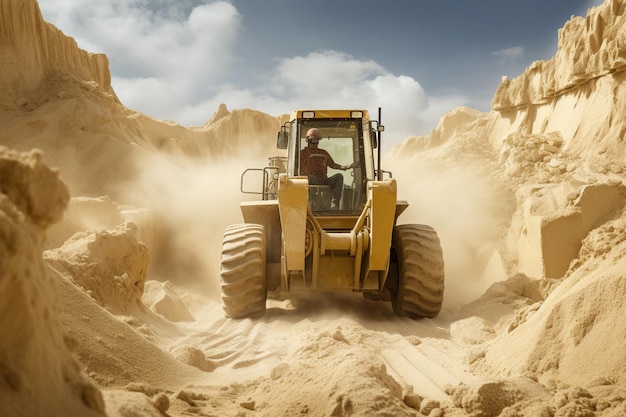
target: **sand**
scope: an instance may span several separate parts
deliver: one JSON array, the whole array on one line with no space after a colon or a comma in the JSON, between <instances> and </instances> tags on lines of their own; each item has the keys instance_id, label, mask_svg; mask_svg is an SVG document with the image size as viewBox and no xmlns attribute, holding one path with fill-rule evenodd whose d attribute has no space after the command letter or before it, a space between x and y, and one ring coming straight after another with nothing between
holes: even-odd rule
<instances>
[{"instance_id":1,"label":"sand","mask_svg":"<svg viewBox=\"0 0 626 417\"><path fill-rule=\"evenodd\" d=\"M43 21L35 0L10 0L0 3L0 255L0 415L13 417L74 416L142 417L155 416L526 416L626 416L626 240L624 136L626 129L626 2L611 0L588 11L587 17L572 17L558 33L558 51L551 60L533 63L521 76L502 80L488 113L466 108L451 109L428 136L407 138L384 157L398 182L400 197L411 203L399 222L432 224L441 238L446 266L446 287L442 312L437 318L417 320L395 317L389 304L352 295L323 294L268 301L268 311L261 318L238 320L224 318L219 297L219 254L224 227L241 221L238 205L246 197L239 193L240 173L247 167L263 166L275 154L274 139L285 116L271 116L255 110L220 107L204 126L188 128L127 109L112 90L107 57L80 50L72 39Z\"/></svg>"}]
</instances>

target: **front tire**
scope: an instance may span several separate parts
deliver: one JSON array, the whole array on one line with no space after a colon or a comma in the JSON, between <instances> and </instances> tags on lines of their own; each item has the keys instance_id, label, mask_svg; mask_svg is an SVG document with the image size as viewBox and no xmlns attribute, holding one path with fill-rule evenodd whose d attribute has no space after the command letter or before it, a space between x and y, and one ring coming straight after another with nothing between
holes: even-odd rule
<instances>
[{"instance_id":1,"label":"front tire","mask_svg":"<svg viewBox=\"0 0 626 417\"><path fill-rule=\"evenodd\" d=\"M444 283L444 266L443 255L439 239L434 229L430 226L410 224L396 226L393 231L392 246L392 262L388 281L393 309L397 315L415 318L434 317L438 315L443 301Z\"/></svg>"},{"instance_id":2,"label":"front tire","mask_svg":"<svg viewBox=\"0 0 626 417\"><path fill-rule=\"evenodd\" d=\"M221 290L223 309L226 316L237 319L264 314L266 307L267 292L266 271L266 242L264 226L255 224L237 224L227 227L223 238L220 273L221 277Z\"/></svg>"}]
</instances>

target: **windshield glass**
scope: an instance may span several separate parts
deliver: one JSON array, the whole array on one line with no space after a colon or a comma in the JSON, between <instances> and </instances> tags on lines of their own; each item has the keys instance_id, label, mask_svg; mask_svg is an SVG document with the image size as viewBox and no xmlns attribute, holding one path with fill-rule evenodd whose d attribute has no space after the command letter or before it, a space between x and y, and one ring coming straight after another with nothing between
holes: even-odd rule
<instances>
[{"instance_id":1,"label":"windshield glass","mask_svg":"<svg viewBox=\"0 0 626 417\"><path fill-rule=\"evenodd\" d=\"M340 119L300 119L299 134L300 152L297 167L298 175L307 176L309 181L309 205L312 211L319 213L340 214L350 214L361 213L365 200L365 189L366 183L365 174L362 124L360 119L344 118Z\"/></svg>"}]
</instances>

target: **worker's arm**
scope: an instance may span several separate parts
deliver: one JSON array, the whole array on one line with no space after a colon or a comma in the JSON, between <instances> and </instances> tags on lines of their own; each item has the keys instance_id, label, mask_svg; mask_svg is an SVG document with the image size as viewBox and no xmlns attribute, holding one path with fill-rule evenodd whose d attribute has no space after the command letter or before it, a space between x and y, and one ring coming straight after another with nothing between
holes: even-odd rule
<instances>
[{"instance_id":1,"label":"worker's arm","mask_svg":"<svg viewBox=\"0 0 626 417\"><path fill-rule=\"evenodd\" d=\"M328 152L325 152L327 156L327 166L334 169L342 170L346 170L352 168L353 168L358 164L354 163L349 165L340 165L335 162L332 158Z\"/></svg>"}]
</instances>

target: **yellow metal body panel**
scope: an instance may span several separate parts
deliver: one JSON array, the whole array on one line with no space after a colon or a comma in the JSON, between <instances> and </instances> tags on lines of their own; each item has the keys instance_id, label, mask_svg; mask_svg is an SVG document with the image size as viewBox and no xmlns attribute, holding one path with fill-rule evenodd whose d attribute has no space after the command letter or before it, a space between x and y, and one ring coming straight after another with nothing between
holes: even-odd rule
<instances>
[{"instance_id":1,"label":"yellow metal body panel","mask_svg":"<svg viewBox=\"0 0 626 417\"><path fill-rule=\"evenodd\" d=\"M279 190L278 194L279 212L282 226L283 250L284 262L286 267L286 271L304 271L305 267L305 246L306 226L308 207L308 182L306 178L302 177L295 177L289 178L286 174L281 174L279 178Z\"/></svg>"},{"instance_id":2,"label":"yellow metal body panel","mask_svg":"<svg viewBox=\"0 0 626 417\"><path fill-rule=\"evenodd\" d=\"M280 247L282 238L278 204L278 200L263 200L259 201L243 201L240 206L244 221L246 223L263 225L265 230L266 238L268 244L267 251L267 261L270 263L280 262Z\"/></svg>"},{"instance_id":3,"label":"yellow metal body panel","mask_svg":"<svg viewBox=\"0 0 626 417\"><path fill-rule=\"evenodd\" d=\"M279 209L282 226L283 248L283 290L307 289L312 290L345 290L356 291L381 289L388 270L392 234L397 212L397 204L396 200L397 188L395 180L373 181L368 184L368 201L361 215L357 218L353 216L315 216L307 205L307 180L301 177L289 178L283 175L279 182Z\"/></svg>"},{"instance_id":4,"label":"yellow metal body panel","mask_svg":"<svg viewBox=\"0 0 626 417\"><path fill-rule=\"evenodd\" d=\"M406 203L397 203L397 185L394 179L383 181L375 181L368 183L368 200L361 215L357 218L351 217L344 220L343 227L336 229L327 226L338 226L343 223L336 217L319 217L312 220L316 226L316 234L320 236L314 240L318 246L313 249L312 288L320 290L333 288L337 290L350 289L354 291L374 290L382 290L386 280L389 264L392 233L398 215L406 207Z\"/></svg>"},{"instance_id":5,"label":"yellow metal body panel","mask_svg":"<svg viewBox=\"0 0 626 417\"><path fill-rule=\"evenodd\" d=\"M314 114L313 119L318 118L351 118L351 113L355 111L362 112L362 118L366 120L370 120L368 111L359 109L347 110L343 109L341 110L298 110L294 111L291 115L290 120L303 119L303 113L310 112Z\"/></svg>"},{"instance_id":6,"label":"yellow metal body panel","mask_svg":"<svg viewBox=\"0 0 626 417\"><path fill-rule=\"evenodd\" d=\"M342 256L335 256L327 255L319 258L319 277L317 290L354 290L354 281L353 277L354 265L354 257L346 255Z\"/></svg>"},{"instance_id":7,"label":"yellow metal body panel","mask_svg":"<svg viewBox=\"0 0 626 417\"><path fill-rule=\"evenodd\" d=\"M353 216L325 216L323 217L317 217L317 220L323 230L351 230L355 225L359 217Z\"/></svg>"},{"instance_id":8,"label":"yellow metal body panel","mask_svg":"<svg viewBox=\"0 0 626 417\"><path fill-rule=\"evenodd\" d=\"M395 179L391 179L384 181L373 181L368 184L369 199L371 202L370 225L371 233L371 240L369 252L369 261L368 270L372 271L376 270L381 271L385 271L388 266L393 228L395 220L397 192L397 185Z\"/></svg>"}]
</instances>

